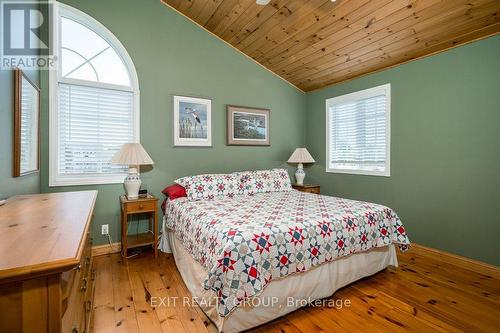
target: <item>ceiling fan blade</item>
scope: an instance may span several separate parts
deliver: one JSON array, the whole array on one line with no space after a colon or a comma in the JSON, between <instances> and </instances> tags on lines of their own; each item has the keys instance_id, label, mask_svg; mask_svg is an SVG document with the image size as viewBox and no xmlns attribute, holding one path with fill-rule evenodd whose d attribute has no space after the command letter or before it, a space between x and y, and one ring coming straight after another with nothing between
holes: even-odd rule
<instances>
[{"instance_id":1,"label":"ceiling fan blade","mask_svg":"<svg viewBox=\"0 0 500 333\"><path fill-rule=\"evenodd\" d=\"M256 0L256 4L261 5L266 5L272 0Z\"/></svg>"}]
</instances>

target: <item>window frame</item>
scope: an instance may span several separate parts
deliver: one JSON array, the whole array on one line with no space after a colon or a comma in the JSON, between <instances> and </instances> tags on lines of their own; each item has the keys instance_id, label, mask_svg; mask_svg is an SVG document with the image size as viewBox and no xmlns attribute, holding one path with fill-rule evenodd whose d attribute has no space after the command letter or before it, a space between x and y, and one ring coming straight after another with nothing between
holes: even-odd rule
<instances>
[{"instance_id":1,"label":"window frame","mask_svg":"<svg viewBox=\"0 0 500 333\"><path fill-rule=\"evenodd\" d=\"M326 172L330 173L349 174L358 175L379 176L390 177L390 172L391 128L391 87L390 83L385 84L370 88L331 98L325 99L326 117L326 168ZM386 131L385 154L385 171L376 171L352 169L338 169L330 167L330 116L329 107L333 105L376 96L382 93L386 95L386 106L385 119Z\"/></svg>"},{"instance_id":2,"label":"window frame","mask_svg":"<svg viewBox=\"0 0 500 333\"><path fill-rule=\"evenodd\" d=\"M112 184L122 183L127 173L79 175L65 176L59 174L59 164L60 158L58 154L59 148L58 144L59 140L58 125L58 87L59 83L65 83L69 84L125 91L133 93L133 108L135 125L134 128L134 142L140 142L140 98L139 83L134 64L126 49L114 34L103 25L95 19L81 11L68 5L60 3L55 3L52 20L53 27L52 28L53 46L57 53L58 59L62 59L60 46L61 40L61 16L65 17L85 26L96 33L108 43L116 52L123 62L129 74L130 86L126 86L100 82L96 82L65 78L61 78L60 64L58 64L57 69L49 71L49 187L83 185Z\"/></svg>"}]
</instances>

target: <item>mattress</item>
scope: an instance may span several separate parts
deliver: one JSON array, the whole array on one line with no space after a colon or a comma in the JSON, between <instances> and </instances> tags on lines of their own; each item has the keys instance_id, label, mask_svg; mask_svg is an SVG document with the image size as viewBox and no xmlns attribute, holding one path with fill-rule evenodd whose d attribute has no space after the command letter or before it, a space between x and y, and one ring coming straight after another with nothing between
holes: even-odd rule
<instances>
[{"instance_id":1,"label":"mattress","mask_svg":"<svg viewBox=\"0 0 500 333\"><path fill-rule=\"evenodd\" d=\"M175 238L194 261L204 269L204 277L200 287L217 295L215 308L219 317L226 317L250 300L262 294L271 282L294 276L300 276L327 263L343 258L396 244L403 250L409 246L409 241L403 226L396 213L389 208L381 205L290 190L279 192L262 193L251 196L238 196L213 200L189 201L183 197L167 203L165 227L175 232ZM160 243L165 251L166 239Z\"/></svg>"}]
</instances>

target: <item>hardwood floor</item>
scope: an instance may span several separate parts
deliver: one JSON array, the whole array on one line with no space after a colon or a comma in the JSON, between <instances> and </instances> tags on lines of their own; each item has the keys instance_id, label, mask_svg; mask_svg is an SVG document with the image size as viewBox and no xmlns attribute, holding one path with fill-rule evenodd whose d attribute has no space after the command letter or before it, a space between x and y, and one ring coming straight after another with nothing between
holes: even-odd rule
<instances>
[{"instance_id":1,"label":"hardwood floor","mask_svg":"<svg viewBox=\"0 0 500 333\"><path fill-rule=\"evenodd\" d=\"M341 309L313 307L306 307L250 331L253 332L335 332L341 330L367 332L434 332L492 332L500 330L500 270L494 267L447 255L421 247L413 247L409 252L398 254L400 267L396 269L387 269L371 277L363 279L337 291L331 299L350 300L352 306ZM123 263L119 254L105 255L94 258L97 274L94 309L94 332L217 332L216 328L198 307L172 306L150 307L151 296L185 297L190 295L177 270L172 256L162 253L156 261L149 254L129 260L127 265Z\"/></svg>"}]
</instances>

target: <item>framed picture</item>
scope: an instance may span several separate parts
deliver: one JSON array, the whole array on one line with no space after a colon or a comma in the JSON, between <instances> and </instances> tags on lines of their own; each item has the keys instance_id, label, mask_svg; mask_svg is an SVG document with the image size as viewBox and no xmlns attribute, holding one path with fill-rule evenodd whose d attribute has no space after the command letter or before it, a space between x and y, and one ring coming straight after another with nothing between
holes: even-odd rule
<instances>
[{"instance_id":1,"label":"framed picture","mask_svg":"<svg viewBox=\"0 0 500 333\"><path fill-rule=\"evenodd\" d=\"M270 146L269 126L270 116L270 110L266 109L246 107L241 106L227 105L227 145L234 145L265 146Z\"/></svg>"},{"instance_id":2,"label":"framed picture","mask_svg":"<svg viewBox=\"0 0 500 333\"><path fill-rule=\"evenodd\" d=\"M15 85L14 88L14 141L13 176L18 177L37 172L39 171L39 158L40 154L39 143L39 126L40 104L40 89L19 69L15 69L14 76Z\"/></svg>"},{"instance_id":3,"label":"framed picture","mask_svg":"<svg viewBox=\"0 0 500 333\"><path fill-rule=\"evenodd\" d=\"M212 142L211 106L211 100L202 98L183 96L176 96L174 98L174 118L173 122L174 126L174 146L212 147Z\"/></svg>"}]
</instances>

